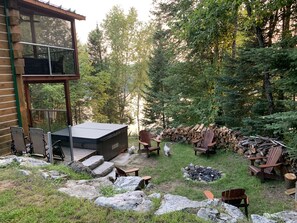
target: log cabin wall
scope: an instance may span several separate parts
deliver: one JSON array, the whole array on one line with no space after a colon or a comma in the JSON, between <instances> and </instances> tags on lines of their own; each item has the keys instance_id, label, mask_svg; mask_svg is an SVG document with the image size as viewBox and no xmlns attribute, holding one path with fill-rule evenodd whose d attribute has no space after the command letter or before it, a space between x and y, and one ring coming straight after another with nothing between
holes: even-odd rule
<instances>
[{"instance_id":1,"label":"log cabin wall","mask_svg":"<svg viewBox=\"0 0 297 223\"><path fill-rule=\"evenodd\" d=\"M5 7L4 0L0 0L0 155L6 154L10 152L11 137L10 134L10 126L23 126L26 133L28 132L27 111L25 104L23 83L22 76L24 72L24 61L22 57L22 45L20 44L21 36L19 25L20 18L18 10L11 8L5 12ZM14 49L10 53L10 46ZM5 16L10 17L7 21ZM15 1L11 0L10 4ZM9 41L9 40L11 40L11 45Z\"/></svg>"},{"instance_id":2,"label":"log cabin wall","mask_svg":"<svg viewBox=\"0 0 297 223\"><path fill-rule=\"evenodd\" d=\"M9 153L10 149L10 144L11 140L10 133L10 126L14 126L18 125L17 109L16 104L16 100L14 91L13 76L11 66L9 50L7 29L6 28L6 22L4 8L4 4L3 0L1 0L0 3L0 154Z\"/></svg>"}]
</instances>

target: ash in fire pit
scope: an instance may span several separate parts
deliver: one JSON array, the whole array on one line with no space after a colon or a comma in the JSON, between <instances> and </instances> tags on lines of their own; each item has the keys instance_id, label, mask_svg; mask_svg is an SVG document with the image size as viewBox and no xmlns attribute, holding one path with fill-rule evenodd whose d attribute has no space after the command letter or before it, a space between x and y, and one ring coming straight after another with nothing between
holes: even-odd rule
<instances>
[{"instance_id":1,"label":"ash in fire pit","mask_svg":"<svg viewBox=\"0 0 297 223\"><path fill-rule=\"evenodd\" d=\"M207 182L211 182L220 179L222 175L221 171L216 170L211 168L212 167L206 167L190 164L184 168L182 168L183 174L184 172L184 177L189 180L189 179L194 180Z\"/></svg>"}]
</instances>

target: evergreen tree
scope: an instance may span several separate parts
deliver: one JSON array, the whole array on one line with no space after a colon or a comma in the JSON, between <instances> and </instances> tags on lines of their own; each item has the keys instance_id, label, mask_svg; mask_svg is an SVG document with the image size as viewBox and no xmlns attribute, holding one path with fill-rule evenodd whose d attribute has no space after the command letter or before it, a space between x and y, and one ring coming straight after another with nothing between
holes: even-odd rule
<instances>
[{"instance_id":1,"label":"evergreen tree","mask_svg":"<svg viewBox=\"0 0 297 223\"><path fill-rule=\"evenodd\" d=\"M151 58L150 57L148 76L150 81L150 85L147 85L147 89L145 91L145 99L144 116L143 123L146 125L153 124L157 127L161 127L166 128L168 124L168 119L166 115L166 106L165 99L169 93L165 87L164 81L168 74L167 70L169 66L166 50L165 42L165 32L161 28L160 23L154 35L154 43L155 49Z\"/></svg>"}]
</instances>

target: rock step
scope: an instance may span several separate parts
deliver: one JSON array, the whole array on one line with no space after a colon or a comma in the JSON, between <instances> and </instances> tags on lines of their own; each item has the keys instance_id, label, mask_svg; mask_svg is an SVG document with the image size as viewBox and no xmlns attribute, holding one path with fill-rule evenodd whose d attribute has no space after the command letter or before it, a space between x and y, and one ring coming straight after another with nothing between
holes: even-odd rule
<instances>
[{"instance_id":1,"label":"rock step","mask_svg":"<svg viewBox=\"0 0 297 223\"><path fill-rule=\"evenodd\" d=\"M99 166L103 163L104 163L104 157L100 155L96 155L92 156L82 162L83 165L91 169L92 170L93 170Z\"/></svg>"},{"instance_id":2,"label":"rock step","mask_svg":"<svg viewBox=\"0 0 297 223\"><path fill-rule=\"evenodd\" d=\"M114 168L114 163L110 162L105 162L93 170L92 171L92 175L95 177L103 177L110 173Z\"/></svg>"}]
</instances>

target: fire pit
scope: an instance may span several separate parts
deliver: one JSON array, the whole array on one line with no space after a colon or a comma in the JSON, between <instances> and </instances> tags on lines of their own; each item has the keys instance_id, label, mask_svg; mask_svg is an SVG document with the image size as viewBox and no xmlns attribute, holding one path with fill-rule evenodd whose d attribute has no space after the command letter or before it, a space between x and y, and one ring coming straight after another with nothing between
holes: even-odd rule
<instances>
[{"instance_id":1,"label":"fire pit","mask_svg":"<svg viewBox=\"0 0 297 223\"><path fill-rule=\"evenodd\" d=\"M190 180L205 182L211 182L220 179L222 176L222 172L217 170L210 167L206 167L195 165L191 163L192 164L190 164L184 168L182 168L182 169L185 179Z\"/></svg>"}]
</instances>

